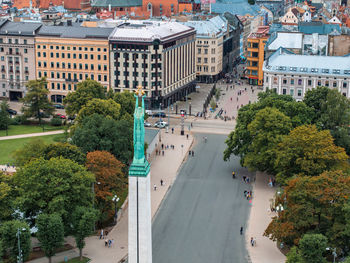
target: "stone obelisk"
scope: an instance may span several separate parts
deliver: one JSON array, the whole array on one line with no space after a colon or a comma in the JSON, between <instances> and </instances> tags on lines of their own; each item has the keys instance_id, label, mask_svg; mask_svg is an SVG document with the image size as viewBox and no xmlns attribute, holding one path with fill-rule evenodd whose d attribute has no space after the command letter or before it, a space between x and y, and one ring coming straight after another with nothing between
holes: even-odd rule
<instances>
[{"instance_id":1,"label":"stone obelisk","mask_svg":"<svg viewBox=\"0 0 350 263\"><path fill-rule=\"evenodd\" d=\"M151 219L151 207L150 184L150 165L145 157L144 148L144 137L145 133L144 124L144 93L141 86L139 87L134 96L136 97L136 102L134 114L134 131L133 135L134 151L133 161L129 170L129 194L128 227L128 263L152 263L152 242Z\"/></svg>"}]
</instances>

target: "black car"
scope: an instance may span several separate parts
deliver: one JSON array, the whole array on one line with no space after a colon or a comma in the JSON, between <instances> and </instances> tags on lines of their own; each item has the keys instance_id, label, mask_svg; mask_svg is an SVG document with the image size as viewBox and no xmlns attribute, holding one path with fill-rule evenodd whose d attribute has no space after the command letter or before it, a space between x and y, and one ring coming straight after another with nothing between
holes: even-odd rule
<instances>
[{"instance_id":1,"label":"black car","mask_svg":"<svg viewBox=\"0 0 350 263\"><path fill-rule=\"evenodd\" d=\"M11 115L17 115L17 111L12 109L7 109L8 113Z\"/></svg>"},{"instance_id":2,"label":"black car","mask_svg":"<svg viewBox=\"0 0 350 263\"><path fill-rule=\"evenodd\" d=\"M64 109L64 105L60 104L53 104L53 106L57 109Z\"/></svg>"},{"instance_id":3,"label":"black car","mask_svg":"<svg viewBox=\"0 0 350 263\"><path fill-rule=\"evenodd\" d=\"M158 112L156 113L155 113L151 116L155 117L159 117L164 118L166 117L166 114L163 112Z\"/></svg>"}]
</instances>

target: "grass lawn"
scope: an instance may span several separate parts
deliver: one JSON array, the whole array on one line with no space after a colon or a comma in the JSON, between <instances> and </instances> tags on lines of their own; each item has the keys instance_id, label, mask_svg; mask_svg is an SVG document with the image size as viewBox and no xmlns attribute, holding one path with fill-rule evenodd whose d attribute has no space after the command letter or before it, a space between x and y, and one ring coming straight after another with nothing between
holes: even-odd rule
<instances>
[{"instance_id":1,"label":"grass lawn","mask_svg":"<svg viewBox=\"0 0 350 263\"><path fill-rule=\"evenodd\" d=\"M43 130L42 126L36 125L10 125L8 131L8 136L15 135L23 134L38 133L43 132ZM59 127L46 124L45 127L45 131L50 131L63 129L64 126L59 126ZM0 137L5 136L6 136L6 130L0 130Z\"/></svg>"},{"instance_id":2,"label":"grass lawn","mask_svg":"<svg viewBox=\"0 0 350 263\"><path fill-rule=\"evenodd\" d=\"M79 260L79 257L77 257L72 259L71 259L66 262L71 263L85 263L89 261L91 259L89 259L85 257L84 256L82 261ZM63 260L61 263L65 263Z\"/></svg>"},{"instance_id":3,"label":"grass lawn","mask_svg":"<svg viewBox=\"0 0 350 263\"><path fill-rule=\"evenodd\" d=\"M23 147L23 145L31 140L40 138L41 139L47 143L51 143L56 141L65 136L64 134L59 134L55 135L51 135L34 137L33 137L17 139L5 140L0 141L0 164L5 164L10 163L10 165L13 161L11 154L16 150L22 147Z\"/></svg>"}]
</instances>

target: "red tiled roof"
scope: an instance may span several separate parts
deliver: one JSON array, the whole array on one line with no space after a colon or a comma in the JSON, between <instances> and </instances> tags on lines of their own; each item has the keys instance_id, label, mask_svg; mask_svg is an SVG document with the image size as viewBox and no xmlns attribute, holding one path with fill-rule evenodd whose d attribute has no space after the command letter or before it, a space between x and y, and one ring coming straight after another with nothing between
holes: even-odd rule
<instances>
[{"instance_id":1,"label":"red tiled roof","mask_svg":"<svg viewBox=\"0 0 350 263\"><path fill-rule=\"evenodd\" d=\"M64 7L67 9L82 9L81 3L89 2L86 0L41 0L35 1L36 0L32 1L34 7L38 7L44 9L48 9L50 5L50 4L54 6L61 6L64 2ZM14 6L18 8L18 9L26 7L29 7L29 4L30 0L14 0ZM38 4L39 6L36 5Z\"/></svg>"}]
</instances>

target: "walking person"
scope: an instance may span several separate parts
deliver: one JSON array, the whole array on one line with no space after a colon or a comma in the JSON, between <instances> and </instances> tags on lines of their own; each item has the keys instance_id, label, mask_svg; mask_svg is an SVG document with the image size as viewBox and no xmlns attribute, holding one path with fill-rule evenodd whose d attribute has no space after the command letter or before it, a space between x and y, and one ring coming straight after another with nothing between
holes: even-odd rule
<instances>
[{"instance_id":1,"label":"walking person","mask_svg":"<svg viewBox=\"0 0 350 263\"><path fill-rule=\"evenodd\" d=\"M254 240L252 236L250 241L252 248L254 245Z\"/></svg>"},{"instance_id":2,"label":"walking person","mask_svg":"<svg viewBox=\"0 0 350 263\"><path fill-rule=\"evenodd\" d=\"M192 157L194 157L194 151L192 151Z\"/></svg>"},{"instance_id":3,"label":"walking person","mask_svg":"<svg viewBox=\"0 0 350 263\"><path fill-rule=\"evenodd\" d=\"M160 185L163 186L163 180L161 178L160 183Z\"/></svg>"},{"instance_id":4,"label":"walking person","mask_svg":"<svg viewBox=\"0 0 350 263\"><path fill-rule=\"evenodd\" d=\"M157 188L156 184L153 185L154 191L158 190L157 189Z\"/></svg>"},{"instance_id":5,"label":"walking person","mask_svg":"<svg viewBox=\"0 0 350 263\"><path fill-rule=\"evenodd\" d=\"M240 231L240 235L243 235L243 227L241 225Z\"/></svg>"},{"instance_id":6,"label":"walking person","mask_svg":"<svg viewBox=\"0 0 350 263\"><path fill-rule=\"evenodd\" d=\"M164 156L164 150L162 150L162 156Z\"/></svg>"},{"instance_id":7,"label":"walking person","mask_svg":"<svg viewBox=\"0 0 350 263\"><path fill-rule=\"evenodd\" d=\"M99 240L100 239L104 239L104 233L103 229L101 229L100 236Z\"/></svg>"},{"instance_id":8,"label":"walking person","mask_svg":"<svg viewBox=\"0 0 350 263\"><path fill-rule=\"evenodd\" d=\"M112 242L109 238L108 242L108 246L110 249Z\"/></svg>"}]
</instances>

